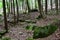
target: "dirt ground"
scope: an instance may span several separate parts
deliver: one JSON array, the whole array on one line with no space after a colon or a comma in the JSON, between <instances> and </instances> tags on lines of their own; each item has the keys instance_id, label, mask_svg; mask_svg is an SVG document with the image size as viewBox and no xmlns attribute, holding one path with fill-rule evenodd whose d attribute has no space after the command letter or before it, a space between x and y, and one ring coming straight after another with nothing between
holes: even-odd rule
<instances>
[{"instance_id":1,"label":"dirt ground","mask_svg":"<svg viewBox=\"0 0 60 40\"><path fill-rule=\"evenodd\" d=\"M27 14L22 15L24 14L20 14L20 19L29 20L36 21L36 23L30 23L24 22L20 22L16 25L15 26L11 26L10 22L9 24L8 22L9 32L10 33L7 33L3 36L8 37L9 37L13 40L26 40L26 38L31 37L32 37L33 33L33 31L29 31L24 28L28 25L33 25L42 26L42 27L50 24L55 22L56 20L60 20L60 14L58 15L47 15L47 18L43 19L40 19L38 20L34 18L38 17L39 13L37 12L33 12L31 13L28 15L29 14L25 15ZM35 40L60 40L60 28L59 28L55 31L56 32L51 35L45 38L40 38ZM59 35L58 36L58 34L59 34Z\"/></svg>"}]
</instances>

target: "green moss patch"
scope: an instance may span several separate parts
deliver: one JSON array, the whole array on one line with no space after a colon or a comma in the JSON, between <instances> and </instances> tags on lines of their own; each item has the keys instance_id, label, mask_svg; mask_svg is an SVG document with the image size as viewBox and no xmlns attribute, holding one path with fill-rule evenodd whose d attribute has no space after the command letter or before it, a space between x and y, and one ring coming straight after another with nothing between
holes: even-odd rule
<instances>
[{"instance_id":1,"label":"green moss patch","mask_svg":"<svg viewBox=\"0 0 60 40\"><path fill-rule=\"evenodd\" d=\"M0 35L2 35L7 31L5 30L1 31L0 30Z\"/></svg>"},{"instance_id":2,"label":"green moss patch","mask_svg":"<svg viewBox=\"0 0 60 40\"><path fill-rule=\"evenodd\" d=\"M36 40L34 39L29 37L25 40Z\"/></svg>"},{"instance_id":3,"label":"green moss patch","mask_svg":"<svg viewBox=\"0 0 60 40\"><path fill-rule=\"evenodd\" d=\"M10 40L12 39L8 37L4 37L0 40Z\"/></svg>"},{"instance_id":4,"label":"green moss patch","mask_svg":"<svg viewBox=\"0 0 60 40\"><path fill-rule=\"evenodd\" d=\"M49 26L41 27L36 27L33 34L33 38L36 38L34 39L38 38L42 38L47 37L53 33L55 32L58 27L55 25L47 25Z\"/></svg>"},{"instance_id":5,"label":"green moss patch","mask_svg":"<svg viewBox=\"0 0 60 40\"><path fill-rule=\"evenodd\" d=\"M53 33L55 32L58 27L55 25L51 25L53 24L42 27L35 26L29 25L31 26L26 26L26 29L28 30L35 31L33 33L33 37L34 39L47 37Z\"/></svg>"}]
</instances>

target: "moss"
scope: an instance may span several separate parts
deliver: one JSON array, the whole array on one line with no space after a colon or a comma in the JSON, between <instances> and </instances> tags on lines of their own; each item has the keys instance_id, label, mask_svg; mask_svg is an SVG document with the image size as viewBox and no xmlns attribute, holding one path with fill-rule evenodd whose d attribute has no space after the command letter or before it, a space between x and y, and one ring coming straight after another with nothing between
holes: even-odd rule
<instances>
[{"instance_id":1,"label":"moss","mask_svg":"<svg viewBox=\"0 0 60 40\"><path fill-rule=\"evenodd\" d=\"M34 39L39 38L43 38L48 36L55 32L55 31L57 28L57 26L55 25L47 25L49 26L41 27L36 27L33 34L33 38L36 38Z\"/></svg>"},{"instance_id":2,"label":"moss","mask_svg":"<svg viewBox=\"0 0 60 40\"><path fill-rule=\"evenodd\" d=\"M25 40L36 40L34 39L29 37Z\"/></svg>"},{"instance_id":3,"label":"moss","mask_svg":"<svg viewBox=\"0 0 60 40\"><path fill-rule=\"evenodd\" d=\"M3 37L2 40L11 40L11 38L7 37Z\"/></svg>"},{"instance_id":4,"label":"moss","mask_svg":"<svg viewBox=\"0 0 60 40\"><path fill-rule=\"evenodd\" d=\"M0 30L0 35L2 35L7 31L5 30L1 31Z\"/></svg>"},{"instance_id":5,"label":"moss","mask_svg":"<svg viewBox=\"0 0 60 40\"><path fill-rule=\"evenodd\" d=\"M53 33L55 32L58 27L55 25L49 24L51 25L43 26L45 27L40 27L32 25L26 26L27 31L28 30L30 30L35 31L33 33L33 37L34 39L38 38L42 38L47 37Z\"/></svg>"},{"instance_id":6,"label":"moss","mask_svg":"<svg viewBox=\"0 0 60 40\"><path fill-rule=\"evenodd\" d=\"M33 26L31 24L30 26L26 26L26 30L32 30L33 28Z\"/></svg>"}]
</instances>

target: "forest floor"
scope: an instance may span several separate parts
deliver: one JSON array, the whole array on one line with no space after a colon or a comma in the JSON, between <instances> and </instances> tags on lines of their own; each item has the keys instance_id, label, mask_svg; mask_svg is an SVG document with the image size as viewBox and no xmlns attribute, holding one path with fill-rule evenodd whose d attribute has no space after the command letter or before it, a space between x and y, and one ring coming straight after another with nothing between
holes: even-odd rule
<instances>
[{"instance_id":1,"label":"forest floor","mask_svg":"<svg viewBox=\"0 0 60 40\"><path fill-rule=\"evenodd\" d=\"M9 33L7 33L4 35L5 37L10 37L12 40L26 40L28 37L32 37L33 34L33 31L29 31L25 29L25 28L27 25L37 25L37 26L45 26L56 22L57 20L60 20L60 14L59 15L47 15L47 17L45 19L40 19L38 20L36 18L39 14L38 12L32 12L32 13L30 13L29 15L26 15L26 14L20 14L20 19L22 19L23 20L24 19L24 20L32 20L32 21L36 21L36 23L27 23L27 22L20 22L15 25L15 26L9 23L8 23L8 27L9 27ZM44 38L40 38L35 40L60 40L60 25L59 28L55 31L56 32L49 36ZM57 35L58 33L59 35ZM1 27L1 26L0 27ZM2 28L1 28L2 29Z\"/></svg>"}]
</instances>

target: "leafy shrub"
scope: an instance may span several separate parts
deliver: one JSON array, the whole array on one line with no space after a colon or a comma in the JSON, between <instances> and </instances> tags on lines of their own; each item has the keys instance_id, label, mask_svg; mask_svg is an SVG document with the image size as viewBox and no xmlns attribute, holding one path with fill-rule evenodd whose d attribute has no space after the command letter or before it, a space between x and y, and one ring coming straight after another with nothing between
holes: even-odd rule
<instances>
[{"instance_id":1,"label":"leafy shrub","mask_svg":"<svg viewBox=\"0 0 60 40\"><path fill-rule=\"evenodd\" d=\"M36 38L34 39L39 38L43 38L48 36L55 32L55 31L57 28L57 26L55 25L47 25L49 26L41 27L37 27L34 29L33 38Z\"/></svg>"}]
</instances>

